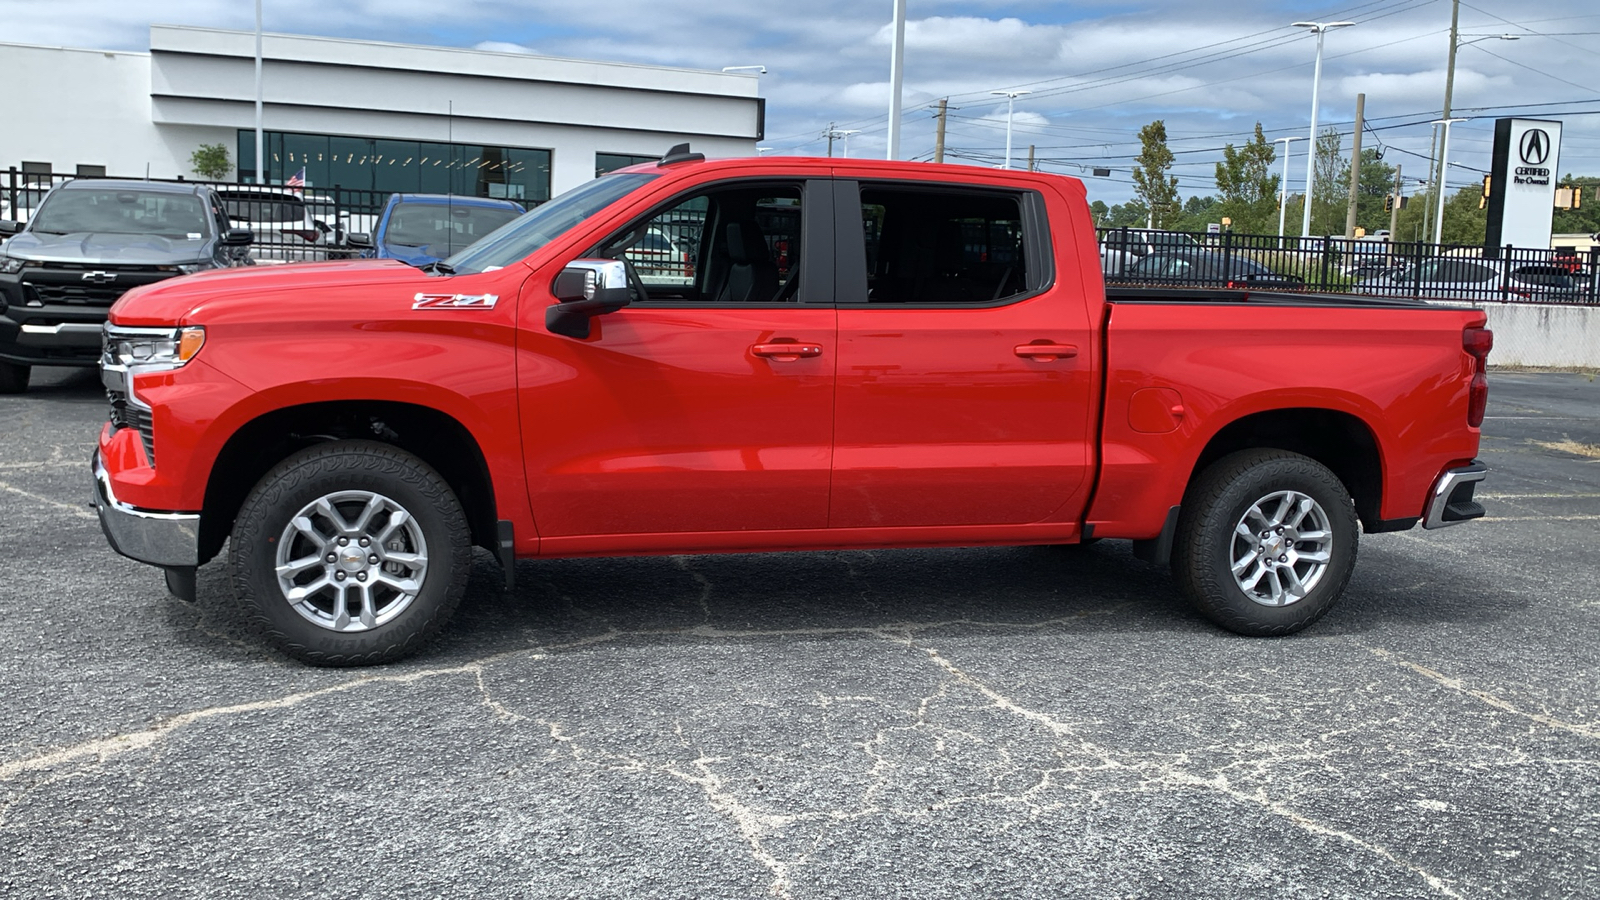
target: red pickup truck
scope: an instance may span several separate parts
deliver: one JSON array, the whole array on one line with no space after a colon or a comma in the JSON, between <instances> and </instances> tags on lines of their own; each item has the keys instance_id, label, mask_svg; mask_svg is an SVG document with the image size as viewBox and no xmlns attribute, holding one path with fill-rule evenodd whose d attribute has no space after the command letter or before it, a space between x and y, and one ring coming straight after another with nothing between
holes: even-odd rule
<instances>
[{"instance_id":1,"label":"red pickup truck","mask_svg":"<svg viewBox=\"0 0 1600 900\"><path fill-rule=\"evenodd\" d=\"M621 169L551 201L440 264L418 269L397 261L364 260L197 274L129 292L111 311L101 372L113 406L93 461L98 516L114 550L165 569L172 593L193 598L195 569L227 545L234 586L264 636L298 659L330 666L384 662L413 652L442 627L463 595L473 544L496 553L510 585L518 558L841 548L1072 543L1131 538L1140 558L1167 565L1203 615L1240 634L1291 634L1321 617L1342 593L1355 562L1358 533L1445 526L1483 515L1473 496L1491 336L1483 312L1387 299L1265 292L1106 289L1082 182L1046 174L900 162L781 158L708 161L679 147L660 163ZM675 277L640 277L630 248L661 233L694 257Z\"/></svg>"}]
</instances>

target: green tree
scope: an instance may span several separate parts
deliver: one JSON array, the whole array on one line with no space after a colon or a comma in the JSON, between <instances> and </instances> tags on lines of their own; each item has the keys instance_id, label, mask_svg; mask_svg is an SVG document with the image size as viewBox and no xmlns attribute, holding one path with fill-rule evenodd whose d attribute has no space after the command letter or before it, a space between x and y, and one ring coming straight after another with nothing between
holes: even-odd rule
<instances>
[{"instance_id":1,"label":"green tree","mask_svg":"<svg viewBox=\"0 0 1600 900\"><path fill-rule=\"evenodd\" d=\"M1394 167L1380 161L1376 148L1363 149L1358 189L1356 224L1370 233L1389 227L1390 215L1383 207L1385 197L1394 190ZM1340 176L1340 184L1344 185L1346 204L1348 201L1348 186L1351 167L1347 161Z\"/></svg>"},{"instance_id":2,"label":"green tree","mask_svg":"<svg viewBox=\"0 0 1600 900\"><path fill-rule=\"evenodd\" d=\"M1318 135L1315 160L1316 178L1312 203L1311 235L1316 236L1343 235L1348 201L1348 162L1342 155L1342 138L1336 128L1327 128Z\"/></svg>"},{"instance_id":3,"label":"green tree","mask_svg":"<svg viewBox=\"0 0 1600 900\"><path fill-rule=\"evenodd\" d=\"M1600 177L1588 176L1574 176L1570 174L1559 182L1562 187L1573 186L1580 187L1582 194L1582 202L1579 209L1571 210L1555 210L1553 222L1553 232L1559 234L1594 234L1600 231L1600 196L1597 196L1597 188L1600 188Z\"/></svg>"},{"instance_id":4,"label":"green tree","mask_svg":"<svg viewBox=\"0 0 1600 900\"><path fill-rule=\"evenodd\" d=\"M1245 233L1266 234L1275 230L1280 181L1278 176L1271 173L1271 167L1275 159L1275 148L1265 139L1261 124L1257 121L1253 138L1237 149L1230 142L1223 150L1224 160L1216 164L1216 181L1219 192L1220 216L1231 217L1233 230Z\"/></svg>"},{"instance_id":5,"label":"green tree","mask_svg":"<svg viewBox=\"0 0 1600 900\"><path fill-rule=\"evenodd\" d=\"M1095 200L1090 205L1090 209L1094 223L1098 226L1104 226L1109 218L1111 210L1102 200Z\"/></svg>"},{"instance_id":6,"label":"green tree","mask_svg":"<svg viewBox=\"0 0 1600 900\"><path fill-rule=\"evenodd\" d=\"M1103 223L1105 227L1144 227L1148 221L1149 209L1139 199L1133 199L1124 204L1113 205Z\"/></svg>"},{"instance_id":7,"label":"green tree","mask_svg":"<svg viewBox=\"0 0 1600 900\"><path fill-rule=\"evenodd\" d=\"M190 159L192 170L202 178L212 180L222 180L232 173L233 167L225 144L202 144L192 153Z\"/></svg>"},{"instance_id":8,"label":"green tree","mask_svg":"<svg viewBox=\"0 0 1600 900\"><path fill-rule=\"evenodd\" d=\"M1142 148L1132 172L1136 195L1150 212L1150 225L1159 228L1166 227L1180 209L1176 177L1167 174L1173 162L1173 155L1166 145L1167 135L1163 120L1156 120L1139 131Z\"/></svg>"},{"instance_id":9,"label":"green tree","mask_svg":"<svg viewBox=\"0 0 1600 900\"><path fill-rule=\"evenodd\" d=\"M1172 230L1190 232L1203 232L1207 230L1207 224L1220 223L1225 214L1220 200L1215 196L1192 196L1183 202L1181 211L1170 220L1166 227Z\"/></svg>"}]
</instances>

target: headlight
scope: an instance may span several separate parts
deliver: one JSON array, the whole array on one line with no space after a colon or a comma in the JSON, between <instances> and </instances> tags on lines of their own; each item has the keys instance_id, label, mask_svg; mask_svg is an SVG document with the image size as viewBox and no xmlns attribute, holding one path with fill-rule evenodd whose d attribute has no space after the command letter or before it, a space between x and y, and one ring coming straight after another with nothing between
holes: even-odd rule
<instances>
[{"instance_id":1,"label":"headlight","mask_svg":"<svg viewBox=\"0 0 1600 900\"><path fill-rule=\"evenodd\" d=\"M156 271L173 272L177 272L184 275L191 274L212 269L214 266L210 261L198 261L200 262L172 265L165 265L156 267Z\"/></svg>"},{"instance_id":2,"label":"headlight","mask_svg":"<svg viewBox=\"0 0 1600 900\"><path fill-rule=\"evenodd\" d=\"M137 367L142 370L179 368L184 365L199 352L205 341L205 328L198 326L168 329L152 328L128 328L108 325L106 331L107 354L110 359L124 367Z\"/></svg>"},{"instance_id":3,"label":"headlight","mask_svg":"<svg viewBox=\"0 0 1600 900\"><path fill-rule=\"evenodd\" d=\"M5 256L0 256L0 274L13 274L20 271L24 263L22 259L13 258Z\"/></svg>"}]
</instances>

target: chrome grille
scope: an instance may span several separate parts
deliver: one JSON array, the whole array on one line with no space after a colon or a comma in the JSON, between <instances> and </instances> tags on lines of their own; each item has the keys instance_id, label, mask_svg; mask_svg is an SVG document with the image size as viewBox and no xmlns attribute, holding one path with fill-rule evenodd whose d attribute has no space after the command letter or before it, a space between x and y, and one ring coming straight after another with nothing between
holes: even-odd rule
<instances>
[{"instance_id":1,"label":"chrome grille","mask_svg":"<svg viewBox=\"0 0 1600 900\"><path fill-rule=\"evenodd\" d=\"M115 390L108 390L107 395L111 406L109 420L114 430L133 428L137 429L151 467L156 466L153 439L153 419L151 411L129 402L126 394Z\"/></svg>"}]
</instances>

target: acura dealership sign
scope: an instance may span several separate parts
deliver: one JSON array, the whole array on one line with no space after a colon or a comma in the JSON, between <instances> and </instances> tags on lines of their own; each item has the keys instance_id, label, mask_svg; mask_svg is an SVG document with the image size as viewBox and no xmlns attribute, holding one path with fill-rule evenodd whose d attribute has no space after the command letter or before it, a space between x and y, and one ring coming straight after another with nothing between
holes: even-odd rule
<instances>
[{"instance_id":1,"label":"acura dealership sign","mask_svg":"<svg viewBox=\"0 0 1600 900\"><path fill-rule=\"evenodd\" d=\"M1486 248L1491 251L1509 244L1519 247L1546 247L1550 245L1555 194L1559 173L1559 155L1562 122L1508 118L1496 120L1492 168L1489 190Z\"/></svg>"}]
</instances>

